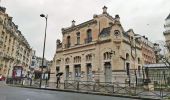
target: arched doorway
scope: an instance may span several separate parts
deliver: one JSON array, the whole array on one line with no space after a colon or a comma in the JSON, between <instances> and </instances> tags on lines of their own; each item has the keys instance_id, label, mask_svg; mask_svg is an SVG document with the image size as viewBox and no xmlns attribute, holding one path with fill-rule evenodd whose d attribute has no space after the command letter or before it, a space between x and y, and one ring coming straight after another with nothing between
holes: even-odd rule
<instances>
[{"instance_id":1,"label":"arched doorway","mask_svg":"<svg viewBox=\"0 0 170 100\"><path fill-rule=\"evenodd\" d=\"M87 81L92 81L92 67L91 63L90 63L86 65L87 67Z\"/></svg>"},{"instance_id":2,"label":"arched doorway","mask_svg":"<svg viewBox=\"0 0 170 100\"><path fill-rule=\"evenodd\" d=\"M105 73L105 82L111 82L112 80L112 74L111 63L110 62L106 62L104 63Z\"/></svg>"},{"instance_id":3,"label":"arched doorway","mask_svg":"<svg viewBox=\"0 0 170 100\"><path fill-rule=\"evenodd\" d=\"M66 74L66 80L69 80L69 66L68 64L65 68Z\"/></svg>"},{"instance_id":4,"label":"arched doorway","mask_svg":"<svg viewBox=\"0 0 170 100\"><path fill-rule=\"evenodd\" d=\"M81 65L79 64L75 65L74 66L74 70L75 76L75 80L80 80L81 76Z\"/></svg>"}]
</instances>

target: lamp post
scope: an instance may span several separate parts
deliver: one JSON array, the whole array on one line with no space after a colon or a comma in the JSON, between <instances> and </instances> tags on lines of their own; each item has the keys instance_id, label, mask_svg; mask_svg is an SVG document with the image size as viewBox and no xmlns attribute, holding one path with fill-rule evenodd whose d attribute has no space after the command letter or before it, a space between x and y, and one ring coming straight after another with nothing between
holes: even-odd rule
<instances>
[{"instance_id":1,"label":"lamp post","mask_svg":"<svg viewBox=\"0 0 170 100\"><path fill-rule=\"evenodd\" d=\"M44 59L45 49L46 37L47 23L48 15L44 16L46 15L42 14L41 13L40 17L44 17L46 19L45 32L44 40L43 51L43 56L42 60L41 73L40 82L39 86L41 89L42 79L43 71Z\"/></svg>"}]
</instances>

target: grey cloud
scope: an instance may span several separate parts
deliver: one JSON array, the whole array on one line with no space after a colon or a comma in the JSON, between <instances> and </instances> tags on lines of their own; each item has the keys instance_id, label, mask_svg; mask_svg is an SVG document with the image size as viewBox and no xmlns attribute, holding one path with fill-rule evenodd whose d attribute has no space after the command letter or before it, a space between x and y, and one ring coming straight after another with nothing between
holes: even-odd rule
<instances>
[{"instance_id":1,"label":"grey cloud","mask_svg":"<svg viewBox=\"0 0 170 100\"><path fill-rule=\"evenodd\" d=\"M45 57L48 59L52 59L54 55L55 51L55 44L57 38L62 39L61 28L70 26L73 19L76 20L76 24L78 24L93 18L93 14L99 14L102 12L102 8L105 4L108 8L108 12L113 16L116 14L120 14L121 22L126 30L132 27L136 33L148 36L150 40L155 41L160 39L164 39L163 35L164 27L163 29L164 21L165 17L170 13L170 4L169 0L113 0L2 0L2 4L7 8L9 15L14 17L14 22L19 25L19 28L27 39L31 46L37 51L37 55L41 57L42 55L42 50L44 35L45 20L39 17L39 14L44 13L49 15L48 22L46 49Z\"/></svg>"}]
</instances>

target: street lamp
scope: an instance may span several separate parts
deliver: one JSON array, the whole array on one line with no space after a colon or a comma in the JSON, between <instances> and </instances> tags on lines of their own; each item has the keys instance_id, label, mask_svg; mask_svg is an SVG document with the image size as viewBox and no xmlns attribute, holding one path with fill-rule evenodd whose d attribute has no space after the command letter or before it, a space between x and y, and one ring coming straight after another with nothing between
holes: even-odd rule
<instances>
[{"instance_id":1,"label":"street lamp","mask_svg":"<svg viewBox=\"0 0 170 100\"><path fill-rule=\"evenodd\" d=\"M42 60L41 73L40 82L39 86L41 89L42 79L43 71L44 59L45 49L46 37L47 23L48 15L44 16L46 15L42 14L41 13L40 17L44 17L46 19L45 32L44 40L43 51L43 56Z\"/></svg>"}]
</instances>

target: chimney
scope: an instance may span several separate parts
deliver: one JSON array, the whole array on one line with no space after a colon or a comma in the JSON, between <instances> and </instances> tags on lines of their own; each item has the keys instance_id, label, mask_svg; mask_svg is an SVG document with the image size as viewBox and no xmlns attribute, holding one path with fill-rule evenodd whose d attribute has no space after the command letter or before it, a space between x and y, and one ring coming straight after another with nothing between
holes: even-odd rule
<instances>
[{"instance_id":1,"label":"chimney","mask_svg":"<svg viewBox=\"0 0 170 100\"><path fill-rule=\"evenodd\" d=\"M72 23L72 27L75 26L75 21L73 19Z\"/></svg>"},{"instance_id":2,"label":"chimney","mask_svg":"<svg viewBox=\"0 0 170 100\"><path fill-rule=\"evenodd\" d=\"M101 9L103 9L103 14L107 14L107 7L105 6Z\"/></svg>"}]
</instances>

